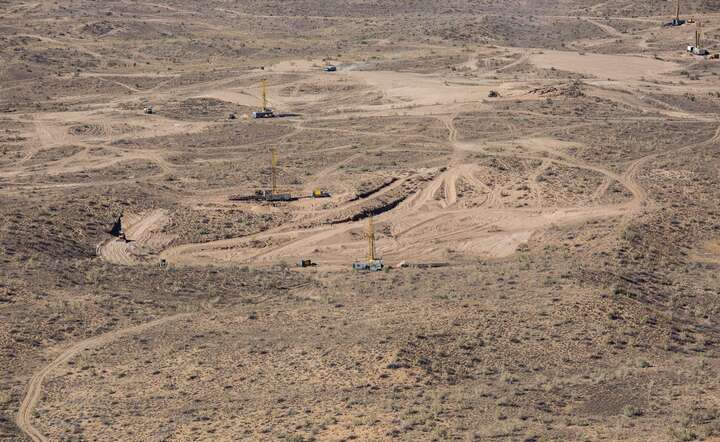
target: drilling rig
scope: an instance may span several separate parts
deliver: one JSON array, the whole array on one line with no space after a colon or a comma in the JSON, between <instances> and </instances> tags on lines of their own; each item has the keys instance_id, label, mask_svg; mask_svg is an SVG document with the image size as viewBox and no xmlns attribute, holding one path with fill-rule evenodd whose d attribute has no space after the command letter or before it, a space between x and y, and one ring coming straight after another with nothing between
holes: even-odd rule
<instances>
[{"instance_id":1,"label":"drilling rig","mask_svg":"<svg viewBox=\"0 0 720 442\"><path fill-rule=\"evenodd\" d=\"M695 46L688 46L687 49L688 52L699 56L704 56L709 54L708 50L702 47L703 29L701 20L697 20L696 24L695 39Z\"/></svg>"},{"instance_id":2,"label":"drilling rig","mask_svg":"<svg viewBox=\"0 0 720 442\"><path fill-rule=\"evenodd\" d=\"M676 0L675 7L675 18L668 24L671 26L680 26L684 24L685 24L685 20L680 19L680 4L681 0Z\"/></svg>"},{"instance_id":3,"label":"drilling rig","mask_svg":"<svg viewBox=\"0 0 720 442\"><path fill-rule=\"evenodd\" d=\"M261 195L267 201L277 202L280 201L292 201L293 197L289 194L282 193L278 193L277 184L277 168L278 164L277 151L274 147L270 149L271 157L271 187L270 191L260 191L259 195Z\"/></svg>"},{"instance_id":4,"label":"drilling rig","mask_svg":"<svg viewBox=\"0 0 720 442\"><path fill-rule=\"evenodd\" d=\"M363 262L363 261L353 263L353 270L375 272L383 270L384 266L384 263L382 259L377 257L376 252L375 233L373 217L371 215L368 219L367 235L368 239L368 248L367 261Z\"/></svg>"},{"instance_id":5,"label":"drilling rig","mask_svg":"<svg viewBox=\"0 0 720 442\"><path fill-rule=\"evenodd\" d=\"M288 193L278 193L277 178L277 168L278 166L277 151L274 147L270 149L271 159L271 188L256 191L253 195L238 195L229 197L231 201L255 201L282 202L294 201L299 199Z\"/></svg>"},{"instance_id":6,"label":"drilling rig","mask_svg":"<svg viewBox=\"0 0 720 442\"><path fill-rule=\"evenodd\" d=\"M275 148L271 148L271 194L277 194L277 152Z\"/></svg>"},{"instance_id":7,"label":"drilling rig","mask_svg":"<svg viewBox=\"0 0 720 442\"><path fill-rule=\"evenodd\" d=\"M262 106L260 111L256 111L252 113L252 117L256 119L263 118L274 118L275 115L272 109L268 107L267 94L267 82L264 78L261 82L261 104Z\"/></svg>"}]
</instances>

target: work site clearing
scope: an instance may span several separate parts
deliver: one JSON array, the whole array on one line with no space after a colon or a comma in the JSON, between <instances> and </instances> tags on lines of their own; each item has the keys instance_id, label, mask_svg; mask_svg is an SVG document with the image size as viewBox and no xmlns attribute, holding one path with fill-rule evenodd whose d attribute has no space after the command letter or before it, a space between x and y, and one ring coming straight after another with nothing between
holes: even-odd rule
<instances>
[{"instance_id":1,"label":"work site clearing","mask_svg":"<svg viewBox=\"0 0 720 442\"><path fill-rule=\"evenodd\" d=\"M720 6L711 1L494 0L484 1L172 1L160 3L113 1L0 2L0 330L0 440L36 441L329 440L720 441L720 59Z\"/></svg>"}]
</instances>

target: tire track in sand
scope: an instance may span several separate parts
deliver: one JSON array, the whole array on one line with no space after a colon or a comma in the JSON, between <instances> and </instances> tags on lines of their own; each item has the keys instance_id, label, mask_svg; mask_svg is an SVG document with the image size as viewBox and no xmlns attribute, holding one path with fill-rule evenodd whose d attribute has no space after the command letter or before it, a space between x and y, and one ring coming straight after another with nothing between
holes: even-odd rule
<instances>
[{"instance_id":1,"label":"tire track in sand","mask_svg":"<svg viewBox=\"0 0 720 442\"><path fill-rule=\"evenodd\" d=\"M32 440L36 442L45 442L49 440L42 432L33 425L32 420L33 410L41 398L43 383L51 372L83 351L95 347L108 344L115 340L129 335L136 334L171 321L180 319L189 315L185 313L158 319L139 325L113 331L78 342L66 349L50 363L34 374L27 387L25 395L19 409L16 419L17 426Z\"/></svg>"},{"instance_id":2,"label":"tire track in sand","mask_svg":"<svg viewBox=\"0 0 720 442\"><path fill-rule=\"evenodd\" d=\"M117 238L101 243L97 248L97 255L109 262L121 265L134 265L139 263L137 256L155 238L152 232L162 227L168 220L167 212L162 209L158 209L151 212L146 216L135 222L133 222L126 228L125 233L130 242ZM161 238L158 242L163 242Z\"/></svg>"}]
</instances>

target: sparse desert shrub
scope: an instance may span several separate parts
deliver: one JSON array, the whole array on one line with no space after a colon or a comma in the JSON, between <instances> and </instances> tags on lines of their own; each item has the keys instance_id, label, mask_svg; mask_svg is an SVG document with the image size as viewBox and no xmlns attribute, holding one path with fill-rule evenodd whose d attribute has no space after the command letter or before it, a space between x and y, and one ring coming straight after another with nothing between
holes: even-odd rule
<instances>
[{"instance_id":1,"label":"sparse desert shrub","mask_svg":"<svg viewBox=\"0 0 720 442\"><path fill-rule=\"evenodd\" d=\"M672 439L679 441L687 442L696 440L699 436L691 430L687 428L683 428L678 430L673 429L670 431Z\"/></svg>"},{"instance_id":2,"label":"sparse desert shrub","mask_svg":"<svg viewBox=\"0 0 720 442\"><path fill-rule=\"evenodd\" d=\"M627 405L622 410L623 414L627 417L637 417L643 415L642 410L641 410L637 407L633 405Z\"/></svg>"},{"instance_id":3,"label":"sparse desert shrub","mask_svg":"<svg viewBox=\"0 0 720 442\"><path fill-rule=\"evenodd\" d=\"M507 398L505 397L501 397L496 401L496 405L503 407L507 407L512 406L512 402Z\"/></svg>"},{"instance_id":4,"label":"sparse desert shrub","mask_svg":"<svg viewBox=\"0 0 720 442\"><path fill-rule=\"evenodd\" d=\"M640 240L641 238L641 234L636 230L632 227L627 227L623 233L623 239L624 239L629 242L636 242Z\"/></svg>"}]
</instances>

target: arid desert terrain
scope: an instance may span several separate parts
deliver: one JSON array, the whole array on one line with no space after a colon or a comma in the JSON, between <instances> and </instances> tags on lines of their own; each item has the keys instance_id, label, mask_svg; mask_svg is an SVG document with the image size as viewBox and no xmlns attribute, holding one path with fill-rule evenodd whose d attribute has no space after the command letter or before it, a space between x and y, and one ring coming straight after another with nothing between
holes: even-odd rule
<instances>
[{"instance_id":1,"label":"arid desert terrain","mask_svg":"<svg viewBox=\"0 0 720 442\"><path fill-rule=\"evenodd\" d=\"M682 26L663 26L675 17L675 2L615 0L265 0L78 1L0 1L0 441L667 441L720 440L720 59L720 3L709 0L681 1ZM370 219L382 272L355 271L352 263L367 261ZM710 57L688 53L698 31ZM253 118L264 97L275 118ZM261 201L272 187L289 201Z\"/></svg>"}]
</instances>

